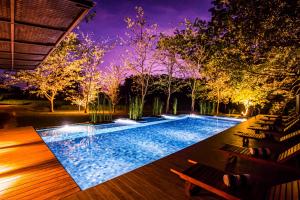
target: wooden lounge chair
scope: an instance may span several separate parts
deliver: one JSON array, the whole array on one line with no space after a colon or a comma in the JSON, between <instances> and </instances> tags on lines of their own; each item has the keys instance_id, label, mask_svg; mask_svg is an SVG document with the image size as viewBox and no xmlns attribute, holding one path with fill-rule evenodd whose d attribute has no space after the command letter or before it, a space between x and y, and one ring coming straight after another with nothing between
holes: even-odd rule
<instances>
[{"instance_id":1,"label":"wooden lounge chair","mask_svg":"<svg viewBox=\"0 0 300 200\"><path fill-rule=\"evenodd\" d=\"M187 169L181 172L174 169L169 170L177 175L182 179L185 180L185 193L189 196L193 194L193 190L197 187L204 189L226 199L234 200L243 199L268 199L273 200L281 199L298 200L300 196L300 180L298 180L287 183L276 185L269 188L264 185L258 181L253 181L250 185L246 187L230 188L225 185L223 181L223 174L232 174L214 168L203 164L200 164L194 161L189 160L193 165Z\"/></svg>"},{"instance_id":2,"label":"wooden lounge chair","mask_svg":"<svg viewBox=\"0 0 300 200\"><path fill-rule=\"evenodd\" d=\"M243 132L239 131L235 133L234 134L243 138L248 138L260 140L264 139L268 137L268 135L264 133L257 134L252 132ZM285 142L285 141L289 140L298 136L300 136L300 129L299 129L295 131L286 135L277 137L273 137L275 141L281 142Z\"/></svg>"},{"instance_id":3,"label":"wooden lounge chair","mask_svg":"<svg viewBox=\"0 0 300 200\"><path fill-rule=\"evenodd\" d=\"M286 141L292 138L296 138L295 137L300 135L300 129L299 129L295 131L279 138L277 140L280 142Z\"/></svg>"},{"instance_id":4,"label":"wooden lounge chair","mask_svg":"<svg viewBox=\"0 0 300 200\"><path fill-rule=\"evenodd\" d=\"M250 199L246 197L249 197L254 190L259 190L259 188L253 188L245 187L235 190L226 186L223 181L223 175L228 173L203 164L200 164L194 161L189 160L193 165L184 171L180 172L174 169L170 169L173 173L177 174L180 178L186 181L185 186L185 192L187 196L193 195L196 186L197 186L213 193L226 199L236 200L241 199ZM258 194L258 191L254 193Z\"/></svg>"},{"instance_id":5,"label":"wooden lounge chair","mask_svg":"<svg viewBox=\"0 0 300 200\"><path fill-rule=\"evenodd\" d=\"M290 117L294 117L298 115L297 114L296 112L292 112L288 115L263 115L263 119L262 117L261 120L270 120L272 121L280 118L286 120L292 118Z\"/></svg>"},{"instance_id":6,"label":"wooden lounge chair","mask_svg":"<svg viewBox=\"0 0 300 200\"><path fill-rule=\"evenodd\" d=\"M265 132L269 134L279 135L286 132L296 125L299 124L300 118L299 120L299 117L280 127L272 127L272 128L265 126L251 126L247 128L253 130L257 133L264 132ZM273 130L273 129L277 129L278 130Z\"/></svg>"},{"instance_id":7,"label":"wooden lounge chair","mask_svg":"<svg viewBox=\"0 0 300 200\"><path fill-rule=\"evenodd\" d=\"M287 182L289 183L280 184L273 186L267 191L267 194L265 199L272 200L280 200L278 199L287 200L295 200L300 199L300 180L294 180L296 181Z\"/></svg>"},{"instance_id":8,"label":"wooden lounge chair","mask_svg":"<svg viewBox=\"0 0 300 200\"><path fill-rule=\"evenodd\" d=\"M232 157L239 157L257 162L267 164L276 164L274 165L282 164L287 161L297 156L300 152L300 143L297 144L279 153L272 153L268 158L256 157L251 155L250 150L249 148L245 147L241 147L233 145L227 144L220 148L221 151L225 153L230 155L230 159ZM284 165L280 165L282 166L294 170L298 172L298 170L293 167L288 166Z\"/></svg>"},{"instance_id":9,"label":"wooden lounge chair","mask_svg":"<svg viewBox=\"0 0 300 200\"><path fill-rule=\"evenodd\" d=\"M244 138L259 139L265 139L267 137L265 133L259 133L259 134L251 132L243 132L239 131L233 134L241 137Z\"/></svg>"}]
</instances>

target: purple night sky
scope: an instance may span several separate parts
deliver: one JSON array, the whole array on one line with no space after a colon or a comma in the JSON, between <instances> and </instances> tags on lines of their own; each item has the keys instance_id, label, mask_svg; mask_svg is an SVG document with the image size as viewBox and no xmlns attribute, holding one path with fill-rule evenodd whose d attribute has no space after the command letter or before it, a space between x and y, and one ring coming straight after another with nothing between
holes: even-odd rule
<instances>
[{"instance_id":1,"label":"purple night sky","mask_svg":"<svg viewBox=\"0 0 300 200\"><path fill-rule=\"evenodd\" d=\"M135 6L142 6L145 12L145 15L148 21L159 24L159 31L167 34L172 32L175 27L186 18L192 20L197 17L204 20L209 20L210 16L209 9L211 6L211 0L93 0L97 3L95 9L97 13L93 20L89 23L81 22L80 29L84 32L89 33L93 33L96 40L106 39L108 38L115 39L117 35L123 37L126 30L126 24L123 19L128 16L133 17L135 16ZM120 59L120 55L121 51L120 48L116 48L106 54L103 65L106 66L111 62L115 62Z\"/></svg>"}]
</instances>

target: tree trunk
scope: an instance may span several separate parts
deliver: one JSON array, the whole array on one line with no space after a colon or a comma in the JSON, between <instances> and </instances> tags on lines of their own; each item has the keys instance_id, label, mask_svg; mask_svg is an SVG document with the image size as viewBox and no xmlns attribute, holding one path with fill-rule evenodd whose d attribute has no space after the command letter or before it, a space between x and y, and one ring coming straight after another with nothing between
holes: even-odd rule
<instances>
[{"instance_id":1,"label":"tree trunk","mask_svg":"<svg viewBox=\"0 0 300 200\"><path fill-rule=\"evenodd\" d=\"M217 105L216 114L218 115L219 114L219 110L220 96L220 91L218 88L217 95Z\"/></svg>"},{"instance_id":2,"label":"tree trunk","mask_svg":"<svg viewBox=\"0 0 300 200\"><path fill-rule=\"evenodd\" d=\"M50 102L50 112L54 112L54 98L53 98L49 100Z\"/></svg>"},{"instance_id":3,"label":"tree trunk","mask_svg":"<svg viewBox=\"0 0 300 200\"><path fill-rule=\"evenodd\" d=\"M89 98L88 97L89 93L86 98L86 101L84 113L87 113L88 111L88 104Z\"/></svg>"},{"instance_id":4,"label":"tree trunk","mask_svg":"<svg viewBox=\"0 0 300 200\"><path fill-rule=\"evenodd\" d=\"M89 95L91 90L91 86L92 78L90 78L89 81L88 92L87 93L86 100L86 104L84 113L87 113L88 112L89 100Z\"/></svg>"},{"instance_id":5,"label":"tree trunk","mask_svg":"<svg viewBox=\"0 0 300 200\"><path fill-rule=\"evenodd\" d=\"M194 79L193 83L191 96L192 100L191 107L191 112L194 112L195 100L195 90L196 82Z\"/></svg>"},{"instance_id":6,"label":"tree trunk","mask_svg":"<svg viewBox=\"0 0 300 200\"><path fill-rule=\"evenodd\" d=\"M115 112L115 104L112 103L112 110L114 114Z\"/></svg>"},{"instance_id":7,"label":"tree trunk","mask_svg":"<svg viewBox=\"0 0 300 200\"><path fill-rule=\"evenodd\" d=\"M141 99L140 112L141 116L142 115L144 106L144 103L145 95L142 95Z\"/></svg>"},{"instance_id":8,"label":"tree trunk","mask_svg":"<svg viewBox=\"0 0 300 200\"><path fill-rule=\"evenodd\" d=\"M166 114L168 114L169 110L170 100L171 94L170 87L169 89L166 103Z\"/></svg>"}]
</instances>

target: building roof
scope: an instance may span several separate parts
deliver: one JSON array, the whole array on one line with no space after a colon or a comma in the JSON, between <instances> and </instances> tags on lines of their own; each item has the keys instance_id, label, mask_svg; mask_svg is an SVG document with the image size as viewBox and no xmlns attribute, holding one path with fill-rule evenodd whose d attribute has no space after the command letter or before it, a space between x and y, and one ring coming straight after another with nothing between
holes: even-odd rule
<instances>
[{"instance_id":1,"label":"building roof","mask_svg":"<svg viewBox=\"0 0 300 200\"><path fill-rule=\"evenodd\" d=\"M0 69L11 69L15 70L22 69L34 69L52 52L55 46L57 46L67 33L71 31L84 17L95 4L89 0L0 0Z\"/></svg>"}]
</instances>

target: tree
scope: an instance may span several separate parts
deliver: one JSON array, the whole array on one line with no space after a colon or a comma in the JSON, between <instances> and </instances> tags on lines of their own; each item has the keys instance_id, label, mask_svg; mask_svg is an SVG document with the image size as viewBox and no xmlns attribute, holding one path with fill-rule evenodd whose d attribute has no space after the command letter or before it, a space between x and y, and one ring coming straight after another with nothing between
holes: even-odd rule
<instances>
[{"instance_id":1,"label":"tree","mask_svg":"<svg viewBox=\"0 0 300 200\"><path fill-rule=\"evenodd\" d=\"M31 90L31 93L44 97L49 100L50 104L50 111L54 113L54 103L56 95L60 92L65 92L65 88L66 89L73 85L78 78L81 68L82 60L76 59L72 56L76 48L77 40L77 35L71 32L50 55L41 65L34 70L20 71L14 74L9 75L11 80L9 84L24 83L28 84L23 88Z\"/></svg>"},{"instance_id":2,"label":"tree","mask_svg":"<svg viewBox=\"0 0 300 200\"><path fill-rule=\"evenodd\" d=\"M166 111L164 112L168 113L169 111L171 95L176 92L180 90L183 85L184 84L175 77L180 75L179 74L179 68L180 66L178 62L178 56L176 53L174 45L175 45L171 37L161 35L159 42L158 41L157 59L159 59L163 67L162 72L163 75L160 76L158 83L159 89L163 90L164 93L167 94L166 105Z\"/></svg>"},{"instance_id":3,"label":"tree","mask_svg":"<svg viewBox=\"0 0 300 200\"><path fill-rule=\"evenodd\" d=\"M78 102L84 102L85 114L88 110L89 103L95 100L100 90L101 86L100 82L101 78L101 74L98 68L103 61L103 57L105 53L105 49L104 45L100 45L93 40L90 35L81 33L80 42L77 51L78 55L84 62L82 63L81 78L79 82L79 87L77 92L71 96L71 99L75 99ZM85 98L83 99L80 101L81 98Z\"/></svg>"},{"instance_id":4,"label":"tree","mask_svg":"<svg viewBox=\"0 0 300 200\"><path fill-rule=\"evenodd\" d=\"M231 80L238 83L242 80L249 82L244 77L256 78L258 80L253 88L255 91L253 95L263 92L259 86L264 85L264 90L268 91L269 95L262 95L266 97L276 95L281 95L286 103L291 99L292 95L291 87L293 83L299 75L298 67L299 65L299 59L297 59L297 52L299 55L299 46L297 40L300 31L298 18L299 8L299 2L295 1L274 0L266 1L239 1L237 0L229 1L213 0L212 17L210 24L211 31L213 35L215 46L218 47L217 54L213 57L218 57L219 66L223 69L231 72Z\"/></svg>"},{"instance_id":5,"label":"tree","mask_svg":"<svg viewBox=\"0 0 300 200\"><path fill-rule=\"evenodd\" d=\"M205 71L206 82L206 86L208 89L207 98L209 99L217 102L216 113L218 116L219 112L219 106L221 102L226 103L227 103L232 96L232 88L230 84L230 75L225 71L220 70L218 67L207 65L211 67L208 67L205 69L210 69Z\"/></svg>"},{"instance_id":6,"label":"tree","mask_svg":"<svg viewBox=\"0 0 300 200\"><path fill-rule=\"evenodd\" d=\"M177 49L176 47L177 53L181 56L183 60L182 71L188 81L188 85L191 89L191 93L190 95L192 100L191 107L191 111L194 112L195 106L195 101L197 97L197 93L198 93L197 89L200 89L201 81L202 75L201 77L201 72L203 68L207 62L209 58L210 52L210 44L209 40L208 24L204 21L196 19L194 23L188 20L185 20L185 29L180 31L178 29L175 33L174 40L177 41Z\"/></svg>"},{"instance_id":7,"label":"tree","mask_svg":"<svg viewBox=\"0 0 300 200\"><path fill-rule=\"evenodd\" d=\"M144 10L140 7L136 7L137 16L133 19L128 16L125 20L127 24L127 28L129 32L125 34L128 36L127 44L129 45L129 49L127 50L128 56L126 63L126 65L130 72L135 78L134 83L140 94L141 101L140 110L143 111L144 104L145 102L145 98L149 91L150 81L151 75L153 74L156 61L154 58L154 54L156 46L157 40L157 24L149 24L144 16Z\"/></svg>"},{"instance_id":8,"label":"tree","mask_svg":"<svg viewBox=\"0 0 300 200\"><path fill-rule=\"evenodd\" d=\"M251 106L255 106L254 107L258 105L263 106L267 101L267 97L269 93L268 86L264 84L261 83L260 77L251 77L247 76L250 74L245 74L242 80L234 85L230 91L231 95L230 96L233 103L241 103L245 106L245 111L241 113L245 116L248 115L248 111Z\"/></svg>"},{"instance_id":9,"label":"tree","mask_svg":"<svg viewBox=\"0 0 300 200\"><path fill-rule=\"evenodd\" d=\"M115 65L111 64L106 70L104 73L103 77L103 81L102 85L103 85L102 91L108 96L111 102L113 112L115 112L115 107L118 102L119 102L119 91L121 83L125 80L124 74L125 72L123 67L119 65Z\"/></svg>"}]
</instances>

